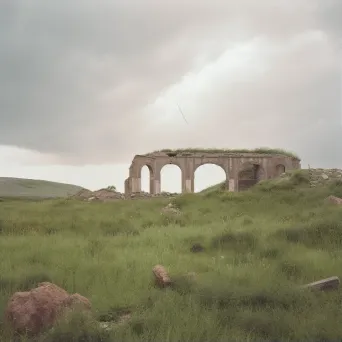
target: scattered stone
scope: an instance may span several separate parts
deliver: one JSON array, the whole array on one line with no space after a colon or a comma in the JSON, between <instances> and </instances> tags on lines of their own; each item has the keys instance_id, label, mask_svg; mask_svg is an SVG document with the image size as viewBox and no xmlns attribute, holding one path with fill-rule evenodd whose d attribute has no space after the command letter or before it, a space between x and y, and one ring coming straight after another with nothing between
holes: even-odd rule
<instances>
[{"instance_id":1,"label":"scattered stone","mask_svg":"<svg viewBox=\"0 0 342 342\"><path fill-rule=\"evenodd\" d=\"M140 192L131 193L129 196L130 199L141 199L160 198L172 198L180 194L175 193L163 192L156 194L152 194L145 192L142 191Z\"/></svg>"},{"instance_id":2,"label":"scattered stone","mask_svg":"<svg viewBox=\"0 0 342 342\"><path fill-rule=\"evenodd\" d=\"M302 286L302 288L309 288L314 290L325 291L333 290L337 290L340 284L340 281L338 277L336 276L335 276L328 278L324 279L311 283Z\"/></svg>"},{"instance_id":3,"label":"scattered stone","mask_svg":"<svg viewBox=\"0 0 342 342\"><path fill-rule=\"evenodd\" d=\"M190 251L194 253L198 253L204 251L204 247L199 243L195 243L190 249Z\"/></svg>"},{"instance_id":4,"label":"scattered stone","mask_svg":"<svg viewBox=\"0 0 342 342\"><path fill-rule=\"evenodd\" d=\"M71 309L76 306L80 309L90 311L91 305L88 299L78 294L69 295L65 290L52 283L44 282L37 285L38 287L25 292L17 292L9 299L5 313L5 317L7 322L15 332L22 334L27 334L30 336L34 336L40 333L44 330L52 327L61 314L65 313L66 309Z\"/></svg>"},{"instance_id":5,"label":"scattered stone","mask_svg":"<svg viewBox=\"0 0 342 342\"><path fill-rule=\"evenodd\" d=\"M172 282L165 268L161 265L157 265L153 267L152 271L154 275L155 279L155 285L161 288L169 287L172 283Z\"/></svg>"},{"instance_id":6,"label":"scattered stone","mask_svg":"<svg viewBox=\"0 0 342 342\"><path fill-rule=\"evenodd\" d=\"M162 209L162 214L174 214L178 215L181 214L181 211L177 208L171 203L170 202L167 206Z\"/></svg>"},{"instance_id":7,"label":"scattered stone","mask_svg":"<svg viewBox=\"0 0 342 342\"><path fill-rule=\"evenodd\" d=\"M337 197L332 195L331 195L327 197L325 201L329 203L340 205L342 205L342 198Z\"/></svg>"},{"instance_id":8,"label":"scattered stone","mask_svg":"<svg viewBox=\"0 0 342 342\"><path fill-rule=\"evenodd\" d=\"M320 176L325 180L329 179L329 176L324 173Z\"/></svg>"}]
</instances>

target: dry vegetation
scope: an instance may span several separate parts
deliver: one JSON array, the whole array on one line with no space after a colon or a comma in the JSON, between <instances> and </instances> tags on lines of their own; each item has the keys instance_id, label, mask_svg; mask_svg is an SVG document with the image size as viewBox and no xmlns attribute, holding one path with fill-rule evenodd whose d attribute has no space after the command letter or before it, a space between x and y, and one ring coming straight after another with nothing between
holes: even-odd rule
<instances>
[{"instance_id":1,"label":"dry vegetation","mask_svg":"<svg viewBox=\"0 0 342 342\"><path fill-rule=\"evenodd\" d=\"M228 149L206 148L196 148L174 149L164 149L155 151L151 153L145 154L147 155L160 152L171 153L176 155L181 154L181 155L195 153L211 153L215 154L226 153L238 154L251 153L263 154L274 155L280 155L293 157L299 159L298 155L293 152L280 149L264 147L252 149Z\"/></svg>"},{"instance_id":2,"label":"dry vegetation","mask_svg":"<svg viewBox=\"0 0 342 342\"><path fill-rule=\"evenodd\" d=\"M323 199L330 195L342 196L342 185L340 181L321 188L310 188L306 172L295 172L289 178L261 183L252 190L241 193L229 193L216 189L200 194L183 195L171 200L181 214L160 213L170 200L162 199L123 201L112 203L90 203L63 199L40 202L5 201L0 203L0 309L2 313L10 295L15 291L28 289L41 281L51 281L72 293L79 292L91 300L96 320L81 316L73 316L42 336L40 341L219 341L304 340L317 341L342 339L342 291L315 293L298 289L298 285L334 275L342 276L342 210L340 206L325 203ZM176 284L171 288L162 290L153 287L151 269L156 264L165 265ZM12 341L7 327L2 323L0 331L0 341ZM187 272L196 272L195 284L183 277ZM98 321L104 321L113 327L110 331L99 327ZM131 319L116 325L125 315ZM195 244L203 246L194 253Z\"/></svg>"}]
</instances>

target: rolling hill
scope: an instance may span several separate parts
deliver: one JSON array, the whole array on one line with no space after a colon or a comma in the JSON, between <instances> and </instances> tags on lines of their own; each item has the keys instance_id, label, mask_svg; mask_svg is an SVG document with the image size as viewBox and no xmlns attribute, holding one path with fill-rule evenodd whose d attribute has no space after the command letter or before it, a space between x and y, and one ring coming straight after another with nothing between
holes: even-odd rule
<instances>
[{"instance_id":1,"label":"rolling hill","mask_svg":"<svg viewBox=\"0 0 342 342\"><path fill-rule=\"evenodd\" d=\"M75 194L84 188L70 184L61 183L42 180L38 180L19 178L4 177L0 177L0 197L4 198L8 197L23 198L61 198L70 196Z\"/></svg>"}]
</instances>

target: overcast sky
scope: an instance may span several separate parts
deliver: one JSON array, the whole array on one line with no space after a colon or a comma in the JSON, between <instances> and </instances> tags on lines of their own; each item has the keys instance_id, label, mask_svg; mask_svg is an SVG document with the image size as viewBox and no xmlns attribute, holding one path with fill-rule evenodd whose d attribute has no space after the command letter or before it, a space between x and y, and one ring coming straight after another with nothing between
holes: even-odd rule
<instances>
[{"instance_id":1,"label":"overcast sky","mask_svg":"<svg viewBox=\"0 0 342 342\"><path fill-rule=\"evenodd\" d=\"M163 148L190 147L219 147L226 148L271 146L293 150L302 157L302 167L342 167L342 0L234 0L188 1L76 0L69 1L23 0L0 0L0 176L26 177L75 183L93 189L114 183L121 191L133 155ZM196 189L202 188L223 178L223 171L202 168L196 178ZM180 175L176 167L163 173L162 188L171 191L180 189ZM184 120L176 105L181 107L188 124Z\"/></svg>"}]
</instances>

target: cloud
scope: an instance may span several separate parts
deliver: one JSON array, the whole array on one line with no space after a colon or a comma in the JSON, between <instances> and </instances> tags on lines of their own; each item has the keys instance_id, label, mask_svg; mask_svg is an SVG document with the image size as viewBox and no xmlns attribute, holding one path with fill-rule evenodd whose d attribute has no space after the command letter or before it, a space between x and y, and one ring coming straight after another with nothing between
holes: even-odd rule
<instances>
[{"instance_id":1,"label":"cloud","mask_svg":"<svg viewBox=\"0 0 342 342\"><path fill-rule=\"evenodd\" d=\"M32 2L9 0L0 3L0 121L0 145L15 146L54 156L59 163L75 164L118 163L130 161L134 154L162 147L201 146L244 146L251 147L267 145L291 148L315 163L338 163L338 151L342 148L341 73L341 54L340 47L342 6L340 1L300 0L295 3L265 0L261 3L250 0L224 2L216 0L203 4L190 0L185 3L178 0L167 4L154 1L90 1L84 0L49 2L38 0ZM190 124L183 122L177 107L178 101Z\"/></svg>"}]
</instances>

